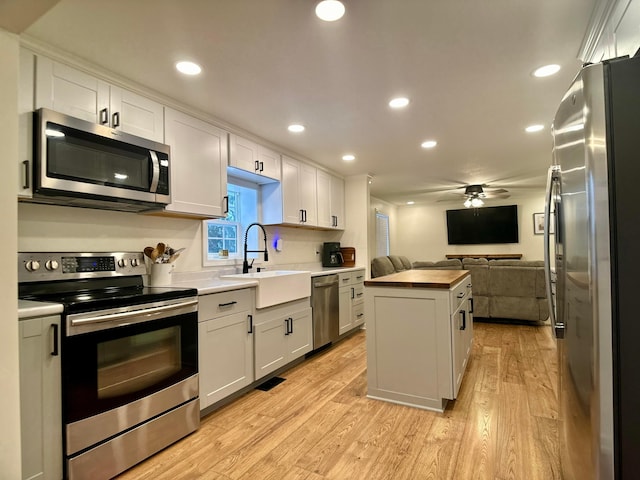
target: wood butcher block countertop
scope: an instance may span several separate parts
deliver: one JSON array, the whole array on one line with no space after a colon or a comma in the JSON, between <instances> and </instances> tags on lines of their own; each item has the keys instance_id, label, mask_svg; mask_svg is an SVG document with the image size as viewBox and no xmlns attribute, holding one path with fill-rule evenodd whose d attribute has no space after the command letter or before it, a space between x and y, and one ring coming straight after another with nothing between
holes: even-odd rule
<instances>
[{"instance_id":1,"label":"wood butcher block countertop","mask_svg":"<svg viewBox=\"0 0 640 480\"><path fill-rule=\"evenodd\" d=\"M467 270L427 270L413 269L367 280L363 284L368 287L393 287L416 288L428 288L449 289L454 285L471 273Z\"/></svg>"}]
</instances>

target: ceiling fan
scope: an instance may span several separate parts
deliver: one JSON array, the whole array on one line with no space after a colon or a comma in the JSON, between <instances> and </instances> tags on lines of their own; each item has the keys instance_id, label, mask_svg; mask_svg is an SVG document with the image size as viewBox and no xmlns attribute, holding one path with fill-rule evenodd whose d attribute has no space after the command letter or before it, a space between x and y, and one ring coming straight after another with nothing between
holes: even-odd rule
<instances>
[{"instance_id":1,"label":"ceiling fan","mask_svg":"<svg viewBox=\"0 0 640 480\"><path fill-rule=\"evenodd\" d=\"M501 188L497 188L489 190L484 190L489 188L489 186L485 184L475 184L473 185L467 185L464 189L464 195L466 198L463 205L467 208L473 207L476 208L484 205L483 199L488 198L509 198L508 190Z\"/></svg>"},{"instance_id":2,"label":"ceiling fan","mask_svg":"<svg viewBox=\"0 0 640 480\"><path fill-rule=\"evenodd\" d=\"M476 208L484 205L484 199L505 199L510 197L509 191L503 188L492 188L486 184L472 184L460 187L459 187L454 191L447 192L449 193L464 198L464 206L468 208L472 207ZM449 201L446 199L441 199L440 201ZM464 192L459 191L464 189Z\"/></svg>"}]
</instances>

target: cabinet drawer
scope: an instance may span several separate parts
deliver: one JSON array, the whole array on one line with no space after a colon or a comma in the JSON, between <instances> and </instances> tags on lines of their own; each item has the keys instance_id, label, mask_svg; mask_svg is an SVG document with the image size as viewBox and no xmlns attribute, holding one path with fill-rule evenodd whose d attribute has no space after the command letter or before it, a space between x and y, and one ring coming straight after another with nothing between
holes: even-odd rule
<instances>
[{"instance_id":1,"label":"cabinet drawer","mask_svg":"<svg viewBox=\"0 0 640 480\"><path fill-rule=\"evenodd\" d=\"M253 289L242 289L199 296L199 311L198 315L199 321L204 321L232 314L243 311L252 310L254 292Z\"/></svg>"},{"instance_id":2,"label":"cabinet drawer","mask_svg":"<svg viewBox=\"0 0 640 480\"><path fill-rule=\"evenodd\" d=\"M457 310L460 304L464 301L466 296L472 290L468 286L470 283L470 277L464 279L451 290L451 311Z\"/></svg>"},{"instance_id":3,"label":"cabinet drawer","mask_svg":"<svg viewBox=\"0 0 640 480\"><path fill-rule=\"evenodd\" d=\"M354 305L358 304L362 304L364 301L364 288L363 284L357 284L352 287L354 292L353 293L353 303Z\"/></svg>"},{"instance_id":4,"label":"cabinet drawer","mask_svg":"<svg viewBox=\"0 0 640 480\"><path fill-rule=\"evenodd\" d=\"M358 270L351 273L352 277L352 283L363 283L365 279L365 271L363 268L362 270Z\"/></svg>"},{"instance_id":5,"label":"cabinet drawer","mask_svg":"<svg viewBox=\"0 0 640 480\"><path fill-rule=\"evenodd\" d=\"M365 320L364 309L364 303L362 303L353 306L353 325L356 326L361 325L363 324Z\"/></svg>"},{"instance_id":6,"label":"cabinet drawer","mask_svg":"<svg viewBox=\"0 0 640 480\"><path fill-rule=\"evenodd\" d=\"M351 285L352 281L352 272L347 272L343 273L339 273L339 285L342 286L347 286Z\"/></svg>"}]
</instances>

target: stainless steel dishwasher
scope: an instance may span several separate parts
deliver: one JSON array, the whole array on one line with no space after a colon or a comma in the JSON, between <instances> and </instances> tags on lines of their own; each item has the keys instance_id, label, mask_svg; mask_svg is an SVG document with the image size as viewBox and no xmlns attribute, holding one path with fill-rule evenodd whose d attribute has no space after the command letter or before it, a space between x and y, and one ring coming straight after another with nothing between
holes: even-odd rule
<instances>
[{"instance_id":1,"label":"stainless steel dishwasher","mask_svg":"<svg viewBox=\"0 0 640 480\"><path fill-rule=\"evenodd\" d=\"M339 334L339 320L338 275L325 275L311 278L312 286L311 298L313 313L312 312L313 328L313 348L316 349L330 343L338 338Z\"/></svg>"}]
</instances>

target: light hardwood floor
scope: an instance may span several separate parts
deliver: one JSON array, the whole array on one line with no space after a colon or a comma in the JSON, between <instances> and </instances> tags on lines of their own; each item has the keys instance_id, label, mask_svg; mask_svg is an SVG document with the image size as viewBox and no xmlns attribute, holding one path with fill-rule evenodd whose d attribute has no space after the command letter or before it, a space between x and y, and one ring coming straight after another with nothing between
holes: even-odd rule
<instances>
[{"instance_id":1,"label":"light hardwood floor","mask_svg":"<svg viewBox=\"0 0 640 480\"><path fill-rule=\"evenodd\" d=\"M476 322L473 352L458 398L441 414L366 398L366 369L365 330L360 332L283 374L286 381L267 392L255 390L204 418L199 430L118 477L122 480L238 479L243 480L337 480L412 479L455 480L478 479L507 480L560 479L557 440L556 351L549 327Z\"/></svg>"}]
</instances>

